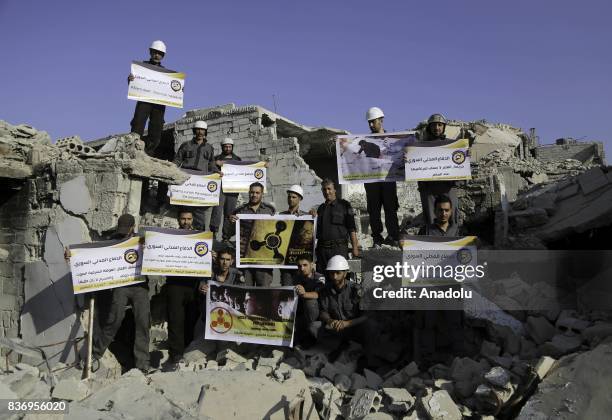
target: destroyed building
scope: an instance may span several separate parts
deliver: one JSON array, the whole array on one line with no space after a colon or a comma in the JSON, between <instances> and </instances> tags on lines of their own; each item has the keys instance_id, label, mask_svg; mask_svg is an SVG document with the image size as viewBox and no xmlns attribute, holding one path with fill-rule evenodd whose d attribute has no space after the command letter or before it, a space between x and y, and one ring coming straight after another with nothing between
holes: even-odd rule
<instances>
[{"instance_id":1,"label":"destroyed building","mask_svg":"<svg viewBox=\"0 0 612 420\"><path fill-rule=\"evenodd\" d=\"M124 375L111 354L94 385L86 386L73 366L83 345L85 302L73 294L69 268L64 258L65 246L104 238L124 212L143 216L138 225L173 223L172 213L160 214L143 202L143 185L178 184L185 181L186 175L169 162L181 143L192 139L191 125L199 119L208 122L208 140L216 149L225 136L236 140L235 153L246 160L269 160L267 200L284 210L287 186L302 184L306 210L321 202L320 181L326 177L337 179L334 137L347 132L340 129L306 127L259 106L237 107L232 104L186 112L184 117L163 127L162 144L154 158L147 156L137 134L116 135L83 144L77 136L52 142L48 135L31 127L0 122L0 281L0 313L5 375L0 378L1 398L54 398L72 400L72 418L140 412L156 416L197 418L204 404L204 386L222 407L228 407L243 384L255 387L264 400L245 402L251 412L234 412L235 418L281 418L299 400L306 418L365 418L377 410L380 418L467 418L478 413L494 415L526 403L517 398L524 378L543 383L518 417L529 418L558 410L572 410L596 416L598 408L611 406L605 399L605 386L589 388L592 407L586 397L565 401L578 391L557 389L565 376L586 388L589 380L604 384L612 372L592 366L593 360L611 367L609 338L612 328L608 314L531 314L520 321L505 313L501 317L521 326L517 330L477 318L469 335L478 349L468 357L455 357L451 365L438 364L425 369L401 359L402 342L386 341L380 344L388 358L388 371L356 373L350 349L333 364L325 355L287 350L256 349L241 355L239 350L209 354L202 343L195 343L182 372L153 374L148 379L136 371ZM473 179L460 185L461 220L491 248L576 248L595 238L602 239L612 224L612 174L606 164L601 143L562 140L553 145L540 145L533 129L528 132L499 123L451 121L446 134L454 138L462 128L470 135ZM398 183L400 215L407 230L419 225L420 208L416 183ZM361 243L368 247L368 218L362 186L343 186L342 193L358 211ZM121 386L141 396L141 405L121 395ZM164 337L163 324L158 323L152 337ZM54 377L47 366L61 368ZM213 419L224 411L207 411ZM148 200L154 200L155 188L149 190ZM564 334L570 324L573 335ZM169 392L176 388L190 392Z\"/></svg>"}]
</instances>

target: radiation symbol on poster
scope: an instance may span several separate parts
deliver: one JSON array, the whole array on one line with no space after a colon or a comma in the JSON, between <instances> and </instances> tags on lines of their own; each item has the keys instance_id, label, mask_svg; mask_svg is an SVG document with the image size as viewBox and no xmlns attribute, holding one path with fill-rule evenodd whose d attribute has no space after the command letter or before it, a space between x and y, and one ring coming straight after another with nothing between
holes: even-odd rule
<instances>
[{"instance_id":1,"label":"radiation symbol on poster","mask_svg":"<svg viewBox=\"0 0 612 420\"><path fill-rule=\"evenodd\" d=\"M213 309L210 314L210 318L211 320L210 325L211 329L217 333L222 334L228 332L232 328L233 322L233 318L231 314L226 309L217 307Z\"/></svg>"},{"instance_id":2,"label":"radiation symbol on poster","mask_svg":"<svg viewBox=\"0 0 612 420\"><path fill-rule=\"evenodd\" d=\"M283 242L280 233L287 229L287 224L283 221L278 221L275 226L276 228L275 232L270 232L266 234L263 241L252 240L249 244L252 250L258 251L263 246L270 250L274 252L274 258L283 261L284 257L278 250L282 243Z\"/></svg>"}]
</instances>

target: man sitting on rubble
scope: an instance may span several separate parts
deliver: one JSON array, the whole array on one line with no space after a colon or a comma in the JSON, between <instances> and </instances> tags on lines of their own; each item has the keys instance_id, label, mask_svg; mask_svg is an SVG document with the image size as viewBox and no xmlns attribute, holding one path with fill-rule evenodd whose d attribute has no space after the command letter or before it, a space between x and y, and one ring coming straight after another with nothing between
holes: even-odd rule
<instances>
[{"instance_id":1,"label":"man sitting on rubble","mask_svg":"<svg viewBox=\"0 0 612 420\"><path fill-rule=\"evenodd\" d=\"M219 172L214 161L214 149L207 141L207 122L199 120L195 122L193 129L194 136L192 140L181 144L175 156L174 163L180 168L200 171L204 174ZM193 227L197 230L205 230L205 221L207 212L213 207L193 207ZM211 232L213 227L211 226Z\"/></svg>"},{"instance_id":2,"label":"man sitting on rubble","mask_svg":"<svg viewBox=\"0 0 612 420\"><path fill-rule=\"evenodd\" d=\"M309 326L309 333L317 339L326 334L339 336L345 344L350 340L360 343L363 347L369 367L373 360L373 347L376 342L376 330L372 322L365 313L361 311L359 304L363 294L362 287L350 279L348 262L343 256L337 255L329 259L326 270L326 286L319 292L319 321L312 322ZM338 350L342 349L342 345L335 353L339 354Z\"/></svg>"},{"instance_id":3,"label":"man sitting on rubble","mask_svg":"<svg viewBox=\"0 0 612 420\"><path fill-rule=\"evenodd\" d=\"M458 224L453 219L453 204L450 198L445 195L440 195L436 197L434 204L434 210L435 218L433 223L427 224L420 229L418 235L436 236L444 236L453 237L462 236L461 230Z\"/></svg>"},{"instance_id":4,"label":"man sitting on rubble","mask_svg":"<svg viewBox=\"0 0 612 420\"><path fill-rule=\"evenodd\" d=\"M309 335L309 325L318 320L319 316L319 305L318 300L320 290L325 286L325 280L324 276L316 272L312 256L308 254L302 254L297 259L297 272L294 274L292 283L298 296L298 303L296 321L296 341L301 344L307 346L312 343L316 337Z\"/></svg>"},{"instance_id":5,"label":"man sitting on rubble","mask_svg":"<svg viewBox=\"0 0 612 420\"><path fill-rule=\"evenodd\" d=\"M277 212L272 205L268 204L263 201L264 191L264 186L258 182L254 182L249 187L249 202L235 209L234 213L230 217L230 222L232 225L232 231L230 236L234 236L235 227L235 223L239 218L240 214L250 215L255 214L273 215ZM251 268L246 270L247 280L248 285L252 286L269 287L273 278L272 269Z\"/></svg>"}]
</instances>

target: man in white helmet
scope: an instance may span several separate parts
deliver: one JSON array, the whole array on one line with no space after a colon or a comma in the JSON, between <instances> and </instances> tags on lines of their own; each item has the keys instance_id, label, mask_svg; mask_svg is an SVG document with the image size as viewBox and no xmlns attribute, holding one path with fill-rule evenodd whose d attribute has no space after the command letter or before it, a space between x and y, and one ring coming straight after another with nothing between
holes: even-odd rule
<instances>
[{"instance_id":1,"label":"man in white helmet","mask_svg":"<svg viewBox=\"0 0 612 420\"><path fill-rule=\"evenodd\" d=\"M147 154L152 155L159 144L161 137L164 121L165 106L163 105L138 101L136 105L133 118L131 121L131 132L139 134L141 138L144 133L146 123L149 119L148 132L145 149ZM151 45L149 49L150 59L143 64L150 66L153 69L163 69L161 62L165 55L166 51L166 45L161 40L156 40ZM130 73L128 77L128 83L134 80L134 75Z\"/></svg>"},{"instance_id":2,"label":"man in white helmet","mask_svg":"<svg viewBox=\"0 0 612 420\"><path fill-rule=\"evenodd\" d=\"M223 241L229 242L232 233L231 224L229 221L230 216L236 208L237 205L238 193L226 193L221 190L219 205L214 207L212 213L210 227L211 231L217 232L221 223L222 218L223 220L222 237ZM233 153L234 145L233 139L226 137L221 143L222 153L214 157L215 163L219 169L225 161L241 161L242 159L237 155Z\"/></svg>"},{"instance_id":3,"label":"man in white helmet","mask_svg":"<svg viewBox=\"0 0 612 420\"><path fill-rule=\"evenodd\" d=\"M205 174L213 173L218 171L214 161L214 149L207 141L207 122L200 120L195 122L193 129L193 137L191 141L184 142L179 148L174 158L174 162L178 167L186 169L201 171ZM206 214L211 207L193 207L193 225L196 230L205 230L205 220Z\"/></svg>"},{"instance_id":4,"label":"man in white helmet","mask_svg":"<svg viewBox=\"0 0 612 420\"><path fill-rule=\"evenodd\" d=\"M370 359L376 339L376 331L371 320L360 308L360 302L364 292L361 286L354 282L350 278L348 261L341 255L336 255L329 259L326 269L326 285L319 292L319 321L312 322L309 326L309 333L318 340L324 333L340 336L345 343L351 340L361 343L367 358Z\"/></svg>"},{"instance_id":5,"label":"man in white helmet","mask_svg":"<svg viewBox=\"0 0 612 420\"><path fill-rule=\"evenodd\" d=\"M300 209L300 204L303 198L303 188L299 185L292 185L286 190L287 194L287 199L288 209L278 214L284 215L303 216L308 214L308 213ZM297 274L297 270L287 269L281 269L281 285L286 286L293 285L293 277Z\"/></svg>"},{"instance_id":6,"label":"man in white helmet","mask_svg":"<svg viewBox=\"0 0 612 420\"><path fill-rule=\"evenodd\" d=\"M389 181L379 181L363 184L366 192L367 207L374 248L383 244L395 246L399 246L399 226L397 213L399 206L396 183ZM374 134L384 133L383 123L384 115L381 109L377 107L372 107L367 111L366 116L370 130ZM385 224L387 232L387 238L383 239L382 235L383 227L381 219L381 211L384 207L385 215ZM367 148L366 151L366 156L368 156Z\"/></svg>"},{"instance_id":7,"label":"man in white helmet","mask_svg":"<svg viewBox=\"0 0 612 420\"><path fill-rule=\"evenodd\" d=\"M452 204L452 219L457 224L459 213L458 214L457 181L418 181L418 187L420 195L425 225L428 226L434 224L436 219L435 208L435 201L438 196L447 196L450 200ZM447 139L445 132L447 121L442 114L437 113L431 115L428 119L424 131L418 132L418 137L420 141L438 141Z\"/></svg>"}]
</instances>

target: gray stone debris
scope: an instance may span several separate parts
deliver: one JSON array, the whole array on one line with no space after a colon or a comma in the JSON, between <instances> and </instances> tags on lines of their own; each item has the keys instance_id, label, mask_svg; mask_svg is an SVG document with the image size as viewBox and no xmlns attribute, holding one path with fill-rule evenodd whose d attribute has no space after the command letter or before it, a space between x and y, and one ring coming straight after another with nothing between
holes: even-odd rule
<instances>
[{"instance_id":1,"label":"gray stone debris","mask_svg":"<svg viewBox=\"0 0 612 420\"><path fill-rule=\"evenodd\" d=\"M367 414L376 412L379 410L381 402L381 397L376 391L364 389L361 389L356 391L349 404L345 408L345 416L347 420L356 420L361 419L367 415Z\"/></svg>"},{"instance_id":2,"label":"gray stone debris","mask_svg":"<svg viewBox=\"0 0 612 420\"><path fill-rule=\"evenodd\" d=\"M425 411L430 419L431 420L461 420L462 418L461 412L446 390L438 390L429 395L422 397L421 402L422 407Z\"/></svg>"}]
</instances>

